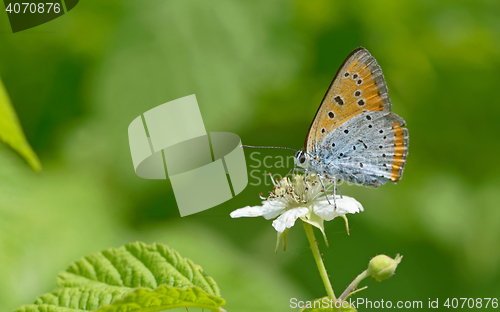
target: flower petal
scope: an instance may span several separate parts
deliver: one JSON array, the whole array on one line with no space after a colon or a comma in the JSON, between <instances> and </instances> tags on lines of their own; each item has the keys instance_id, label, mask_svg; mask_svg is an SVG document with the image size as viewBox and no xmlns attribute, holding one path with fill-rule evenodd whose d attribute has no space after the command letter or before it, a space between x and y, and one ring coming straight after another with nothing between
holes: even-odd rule
<instances>
[{"instance_id":1,"label":"flower petal","mask_svg":"<svg viewBox=\"0 0 500 312\"><path fill-rule=\"evenodd\" d=\"M330 197L330 202L333 204L329 204L327 200L325 199L315 203L314 208L314 213L328 222L338 216L342 216L348 213L356 213L360 212L364 210L362 206L358 201L351 197L347 196L341 196L337 195L335 199L337 206L336 211L333 202L333 197Z\"/></svg>"},{"instance_id":2,"label":"flower petal","mask_svg":"<svg viewBox=\"0 0 500 312\"><path fill-rule=\"evenodd\" d=\"M231 218L248 217L254 217L263 216L266 220L271 219L276 217L285 209L284 205L271 205L268 201L264 201L262 206L252 206L254 207L249 206L242 208L236 210L230 213Z\"/></svg>"},{"instance_id":3,"label":"flower petal","mask_svg":"<svg viewBox=\"0 0 500 312\"><path fill-rule=\"evenodd\" d=\"M275 229L280 233L281 233L287 228L291 228L294 224L297 219L297 218L301 217L305 215L309 212L309 209L304 207L299 207L297 208L291 209L285 212L275 220L274 220L272 224Z\"/></svg>"}]
</instances>

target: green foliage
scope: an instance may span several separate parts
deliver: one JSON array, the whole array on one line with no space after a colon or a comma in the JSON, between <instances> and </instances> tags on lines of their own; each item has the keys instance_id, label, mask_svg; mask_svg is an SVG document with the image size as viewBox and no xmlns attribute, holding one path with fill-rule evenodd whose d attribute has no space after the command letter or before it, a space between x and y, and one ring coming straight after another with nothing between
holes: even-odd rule
<instances>
[{"instance_id":1,"label":"green foliage","mask_svg":"<svg viewBox=\"0 0 500 312\"><path fill-rule=\"evenodd\" d=\"M147 311L160 311L182 307L196 307L204 309L209 309L215 311L220 311L220 307L225 305L225 301L222 299L213 295L209 295L198 287L190 287L183 289L175 288L167 285L163 285L152 291L144 288L140 288L121 299L108 306L99 309L99 312L131 311L140 311L147 308Z\"/></svg>"},{"instance_id":2,"label":"green foliage","mask_svg":"<svg viewBox=\"0 0 500 312\"><path fill-rule=\"evenodd\" d=\"M34 304L21 307L15 312L53 312L92 311L97 310L109 312L114 311L132 311L144 309L151 311L158 311L182 307L197 307L218 311L225 303L214 280L203 272L201 268L190 260L182 257L175 251L162 244L156 243L151 245L147 245L141 242L134 242L121 247L108 249L85 257L71 264L69 268L58 276L58 288L52 292L38 297Z\"/></svg>"},{"instance_id":3,"label":"green foliage","mask_svg":"<svg viewBox=\"0 0 500 312\"><path fill-rule=\"evenodd\" d=\"M335 220L324 227L331 244L329 249L319 242L337 294L365 265L365 260L378 253L405 254L405 264L396 272L403 277L371 287L363 294L374 300L426 300L430 297L494 296L500 292L500 208L499 124L500 106L491 91L496 89L500 60L500 1L326 1L194 1L81 1L68 15L22 33L12 34L5 14L0 14L0 72L28 140L44 161L44 175L34 175L6 143L0 147L0 311L11 311L54 287L53 276L76 257L131 241L163 241L193 259L203 259L204 266L223 287L228 311L281 311L290 297L313 298L325 295L302 231L291 231L287 238L287 252L273 253L275 233L268 221L252 219L231 220L228 214L236 208L260 204L257 194L272 188L267 172L287 174L294 162L276 167L277 157L293 157L293 153L281 150L246 150L250 184L244 192L225 204L190 218L179 218L169 181L142 180L133 173L126 132L129 121L150 108L191 93L196 93L207 131L227 131L236 133L248 144L301 148L311 121L328 86L345 56L357 46L364 46L375 56L386 78L394 112L405 118L410 134L410 152L402 181L375 189L341 185L342 193L356 198L365 206L365 213L350 219L351 235L346 235L343 220ZM377 282L365 280L369 287Z\"/></svg>"},{"instance_id":4,"label":"green foliage","mask_svg":"<svg viewBox=\"0 0 500 312\"><path fill-rule=\"evenodd\" d=\"M12 105L4 85L0 78L0 140L4 142L21 155L36 172L40 171L42 167L37 156L29 144L25 136L15 111Z\"/></svg>"}]
</instances>

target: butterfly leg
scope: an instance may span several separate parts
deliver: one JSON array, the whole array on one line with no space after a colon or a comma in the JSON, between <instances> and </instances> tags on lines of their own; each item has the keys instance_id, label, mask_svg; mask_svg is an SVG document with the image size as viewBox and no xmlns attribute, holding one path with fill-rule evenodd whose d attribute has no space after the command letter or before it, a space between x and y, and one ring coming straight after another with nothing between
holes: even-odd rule
<instances>
[{"instance_id":1,"label":"butterfly leg","mask_svg":"<svg viewBox=\"0 0 500 312\"><path fill-rule=\"evenodd\" d=\"M296 171L302 171L306 172L306 170L302 168L299 168L294 166L292 169L292 170L287 174L288 176L293 169L292 179L292 183L294 180L294 175Z\"/></svg>"},{"instance_id":2,"label":"butterfly leg","mask_svg":"<svg viewBox=\"0 0 500 312\"><path fill-rule=\"evenodd\" d=\"M317 175L323 188L324 193L327 200L330 205L331 205L331 203L327 195L327 192L324 185L321 175L317 174L319 175ZM334 202L335 206L334 206L335 208L334 208L336 211L336 206L335 197L334 198Z\"/></svg>"},{"instance_id":3,"label":"butterfly leg","mask_svg":"<svg viewBox=\"0 0 500 312\"><path fill-rule=\"evenodd\" d=\"M337 184L337 179L334 179L334 187L333 191L334 205L334 210L336 211L337 206L336 202L336 198Z\"/></svg>"},{"instance_id":4,"label":"butterfly leg","mask_svg":"<svg viewBox=\"0 0 500 312\"><path fill-rule=\"evenodd\" d=\"M339 186L338 190L340 198L342 198L342 194Z\"/></svg>"}]
</instances>

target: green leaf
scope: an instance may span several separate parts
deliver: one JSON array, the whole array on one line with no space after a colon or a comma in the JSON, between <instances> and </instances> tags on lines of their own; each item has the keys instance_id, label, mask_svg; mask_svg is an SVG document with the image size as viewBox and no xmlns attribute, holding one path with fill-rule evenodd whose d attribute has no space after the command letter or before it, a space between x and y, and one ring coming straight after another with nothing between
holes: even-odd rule
<instances>
[{"instance_id":1,"label":"green leaf","mask_svg":"<svg viewBox=\"0 0 500 312\"><path fill-rule=\"evenodd\" d=\"M37 156L27 141L15 111L12 106L10 99L4 86L0 78L0 140L4 142L21 155L28 163L34 171L39 172L41 169L41 165Z\"/></svg>"},{"instance_id":2,"label":"green leaf","mask_svg":"<svg viewBox=\"0 0 500 312\"><path fill-rule=\"evenodd\" d=\"M358 312L352 305L350 305L348 301L341 302L337 301L338 303L333 305L333 308L329 297L323 297L310 302L310 308L306 303L306 307L305 307L299 311L302 312ZM337 306L341 309L335 307Z\"/></svg>"},{"instance_id":3,"label":"green leaf","mask_svg":"<svg viewBox=\"0 0 500 312\"><path fill-rule=\"evenodd\" d=\"M141 288L129 294L122 299L117 301L110 305L102 307L98 312L112 312L125 311L129 312L136 311L145 311L152 312L184 307L196 307L204 309L209 309L213 311L223 311L220 307L225 305L225 301L221 298L208 294L197 286L181 289L163 285L152 291L146 288Z\"/></svg>"},{"instance_id":4,"label":"green leaf","mask_svg":"<svg viewBox=\"0 0 500 312\"><path fill-rule=\"evenodd\" d=\"M195 264L190 260L182 257L175 251L170 249L165 245L157 243L151 245L147 245L141 242L134 242L118 248L113 248L87 256L71 264L67 270L59 274L57 283L59 288L52 292L38 297L34 304L21 307L15 312L55 312L94 311L104 307L102 311L131 311L145 309L149 311L158 311L181 307L199 307L219 311L220 306L225 305L225 301L220 298L219 288L213 279L204 273L201 267Z\"/></svg>"},{"instance_id":5,"label":"green leaf","mask_svg":"<svg viewBox=\"0 0 500 312\"><path fill-rule=\"evenodd\" d=\"M110 303L114 300L120 298L131 290L123 289L114 289L116 290L105 289L98 287L68 287L57 289L51 293L45 294L37 298L34 304L23 306L15 312L48 311L66 312L77 311L91 311L96 310L100 307Z\"/></svg>"}]
</instances>

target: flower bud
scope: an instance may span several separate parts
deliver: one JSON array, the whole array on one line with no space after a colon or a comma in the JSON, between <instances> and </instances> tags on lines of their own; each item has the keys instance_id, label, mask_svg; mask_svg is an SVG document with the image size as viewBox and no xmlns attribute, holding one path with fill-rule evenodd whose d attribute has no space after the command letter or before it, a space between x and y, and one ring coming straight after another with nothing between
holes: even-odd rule
<instances>
[{"instance_id":1,"label":"flower bud","mask_svg":"<svg viewBox=\"0 0 500 312\"><path fill-rule=\"evenodd\" d=\"M385 255L379 255L375 257L370 260L369 265L367 272L369 276L380 282L390 277L394 274L396 269L398 265L401 262L402 256L398 255L393 259Z\"/></svg>"}]
</instances>

